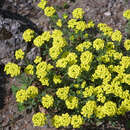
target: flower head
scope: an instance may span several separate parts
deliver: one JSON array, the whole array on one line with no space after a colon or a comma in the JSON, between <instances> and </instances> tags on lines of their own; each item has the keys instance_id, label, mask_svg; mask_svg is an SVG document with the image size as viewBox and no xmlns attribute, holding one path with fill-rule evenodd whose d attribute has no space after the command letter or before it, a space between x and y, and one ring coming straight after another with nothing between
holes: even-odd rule
<instances>
[{"instance_id":1,"label":"flower head","mask_svg":"<svg viewBox=\"0 0 130 130\"><path fill-rule=\"evenodd\" d=\"M23 59L24 57L24 51L23 53L22 49L18 49L20 50L16 50L15 55L16 59Z\"/></svg>"},{"instance_id":2,"label":"flower head","mask_svg":"<svg viewBox=\"0 0 130 130\"><path fill-rule=\"evenodd\" d=\"M6 73L6 74L10 74L12 76L10 77L18 76L20 74L21 66L20 68L17 64L9 62L9 63L6 64L4 70Z\"/></svg>"},{"instance_id":3,"label":"flower head","mask_svg":"<svg viewBox=\"0 0 130 130\"><path fill-rule=\"evenodd\" d=\"M73 17L74 18L78 19L82 19L83 17L84 12L82 8L78 8L74 9L72 13Z\"/></svg>"},{"instance_id":4,"label":"flower head","mask_svg":"<svg viewBox=\"0 0 130 130\"><path fill-rule=\"evenodd\" d=\"M46 118L44 113L37 112L39 113L34 114L32 118L33 125L36 126L40 126L41 127L45 125Z\"/></svg>"},{"instance_id":5,"label":"flower head","mask_svg":"<svg viewBox=\"0 0 130 130\"><path fill-rule=\"evenodd\" d=\"M28 29L24 31L23 35L23 39L27 42L31 42L31 41L34 37L34 33L36 32L32 31L34 30Z\"/></svg>"},{"instance_id":6,"label":"flower head","mask_svg":"<svg viewBox=\"0 0 130 130\"><path fill-rule=\"evenodd\" d=\"M27 95L26 90L22 89L21 88L18 92L17 90L16 97L16 101L20 103L22 103L27 100Z\"/></svg>"},{"instance_id":7,"label":"flower head","mask_svg":"<svg viewBox=\"0 0 130 130\"><path fill-rule=\"evenodd\" d=\"M47 94L43 97L42 98L42 103L43 107L48 108L53 106L54 99L53 98L53 97Z\"/></svg>"},{"instance_id":8,"label":"flower head","mask_svg":"<svg viewBox=\"0 0 130 130\"><path fill-rule=\"evenodd\" d=\"M123 12L123 16L128 20L130 19L130 9L127 10Z\"/></svg>"},{"instance_id":9,"label":"flower head","mask_svg":"<svg viewBox=\"0 0 130 130\"><path fill-rule=\"evenodd\" d=\"M54 7L50 6L52 7L46 7L44 10L45 15L49 17L53 15L55 12L55 11Z\"/></svg>"}]
</instances>

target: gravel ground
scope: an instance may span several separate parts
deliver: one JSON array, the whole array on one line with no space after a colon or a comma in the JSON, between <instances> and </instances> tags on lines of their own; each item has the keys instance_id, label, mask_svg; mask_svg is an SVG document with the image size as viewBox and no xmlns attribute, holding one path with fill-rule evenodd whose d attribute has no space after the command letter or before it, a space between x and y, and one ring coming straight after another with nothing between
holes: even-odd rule
<instances>
[{"instance_id":1,"label":"gravel ground","mask_svg":"<svg viewBox=\"0 0 130 130\"><path fill-rule=\"evenodd\" d=\"M0 2L0 46L2 47L6 44L8 45L8 41L13 41L15 45L12 45L12 43L9 43L9 45L11 45L15 48L12 50L10 50L5 47L5 48L0 49L0 56L1 54L0 61L0 115L0 130L50 130L48 129L50 128L43 127L45 128L34 128L31 121L32 116L33 112L29 114L27 114L24 112L18 112L15 100L10 89L12 84L16 81L4 75L3 70L3 64L7 63L9 61L13 60L11 58L15 50L21 47L21 46L24 47L25 45L21 37L24 30L29 27L33 29L38 33L42 33L40 31L47 30L49 26L48 24L48 20L44 15L43 17L43 13L37 6L37 2L38 4L39 0L1 0ZM90 20L91 19L97 23L98 22L104 22L106 23L115 29L121 30L123 34L124 32L124 26L126 23L126 21L122 16L123 11L129 8L130 8L130 0L76 0L48 0L50 5L56 5L58 9L60 4L61 9L59 9L59 14L60 16L63 12L67 12L71 13L74 8L78 7L82 7L85 11L85 16L86 20ZM102 124L97 127L92 127L88 126L84 128L84 130L88 129L99 130L128 130L125 127L126 118L122 118L120 122L117 122L116 126L114 128L110 123L104 124ZM4 33L1 30L3 28L3 24L6 30L6 34L10 32L10 37L3 39L1 39ZM3 52L7 52L7 49L9 54L5 57L4 57L7 53L3 55ZM65 3L69 6L64 7ZM14 31L10 30L14 28ZM2 22L6 21L4 24ZM12 52L10 55L10 51ZM53 128L49 129L53 130Z\"/></svg>"}]
</instances>

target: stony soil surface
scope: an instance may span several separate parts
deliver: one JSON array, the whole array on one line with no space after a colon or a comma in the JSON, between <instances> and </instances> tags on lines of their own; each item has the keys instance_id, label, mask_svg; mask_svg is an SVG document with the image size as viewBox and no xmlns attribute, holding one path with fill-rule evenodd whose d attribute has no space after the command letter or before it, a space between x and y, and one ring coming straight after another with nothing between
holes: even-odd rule
<instances>
[{"instance_id":1,"label":"stony soil surface","mask_svg":"<svg viewBox=\"0 0 130 130\"><path fill-rule=\"evenodd\" d=\"M16 81L6 76L3 72L3 65L9 61L14 61L13 56L15 50L22 47L26 50L27 46L22 39L22 35L23 31L27 28L33 28L36 32L40 34L43 30L47 30L49 27L48 23L48 19L44 16L42 11L37 7L38 0L0 0L0 130L45 130L50 129L45 127L43 128L34 128L31 121L32 116L33 112L27 115L25 112L18 112L16 103L11 91L11 85ZM86 14L85 13L86 20L93 19L96 23L100 21L106 23L115 29L120 29L124 34L124 25L126 24L126 20L122 16L123 11L130 8L130 0L66 0L48 0L50 5L53 5L57 6L59 17L64 12L71 13L73 9L77 7L81 7L85 10ZM104 123L98 126L99 127L93 126L88 126L84 128L84 130L88 129L99 130L127 130L125 123L128 118L124 118L119 122L117 122L116 126L113 127L110 123ZM34 47L33 49L28 51L28 56L31 58L35 56L32 56L40 52ZM51 127L50 130L54 130Z\"/></svg>"}]
</instances>

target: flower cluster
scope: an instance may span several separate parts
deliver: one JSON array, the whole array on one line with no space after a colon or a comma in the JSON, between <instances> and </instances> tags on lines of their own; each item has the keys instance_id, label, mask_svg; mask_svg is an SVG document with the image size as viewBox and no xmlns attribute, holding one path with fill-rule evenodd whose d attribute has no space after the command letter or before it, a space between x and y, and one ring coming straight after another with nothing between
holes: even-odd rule
<instances>
[{"instance_id":1,"label":"flower cluster","mask_svg":"<svg viewBox=\"0 0 130 130\"><path fill-rule=\"evenodd\" d=\"M32 29L26 29L28 30L24 31L23 35L23 39L27 42L31 42L34 37L35 33Z\"/></svg>"},{"instance_id":2,"label":"flower cluster","mask_svg":"<svg viewBox=\"0 0 130 130\"><path fill-rule=\"evenodd\" d=\"M49 17L53 15L55 13L55 9L52 7L46 7L44 10L45 15Z\"/></svg>"},{"instance_id":3,"label":"flower cluster","mask_svg":"<svg viewBox=\"0 0 130 130\"><path fill-rule=\"evenodd\" d=\"M65 87L63 88L58 88L58 90L56 92L57 97L58 97L63 100L66 100L68 96L69 91L69 87Z\"/></svg>"},{"instance_id":4,"label":"flower cluster","mask_svg":"<svg viewBox=\"0 0 130 130\"><path fill-rule=\"evenodd\" d=\"M14 63L10 62L6 64L4 70L8 76L9 73L11 76L11 77L18 76L20 73L21 67Z\"/></svg>"},{"instance_id":5,"label":"flower cluster","mask_svg":"<svg viewBox=\"0 0 130 130\"><path fill-rule=\"evenodd\" d=\"M48 95L45 95L45 97L42 97L42 103L43 107L48 108L52 106L53 106L53 104L54 100L52 96Z\"/></svg>"},{"instance_id":6,"label":"flower cluster","mask_svg":"<svg viewBox=\"0 0 130 130\"><path fill-rule=\"evenodd\" d=\"M36 97L38 94L38 88L34 86L29 86L26 90L22 89L21 88L18 92L17 90L16 97L16 101L20 103L25 103L23 102L28 100L27 99Z\"/></svg>"},{"instance_id":7,"label":"flower cluster","mask_svg":"<svg viewBox=\"0 0 130 130\"><path fill-rule=\"evenodd\" d=\"M82 8L78 8L74 9L72 13L73 17L74 18L78 19L82 19L83 17L84 12Z\"/></svg>"},{"instance_id":8,"label":"flower cluster","mask_svg":"<svg viewBox=\"0 0 130 130\"><path fill-rule=\"evenodd\" d=\"M32 121L34 126L38 126L41 127L45 125L46 120L45 113L41 113L39 112L35 114L34 114L32 118Z\"/></svg>"},{"instance_id":9,"label":"flower cluster","mask_svg":"<svg viewBox=\"0 0 130 130\"><path fill-rule=\"evenodd\" d=\"M130 9L129 9L125 11L124 10L123 16L128 20L130 20Z\"/></svg>"},{"instance_id":10,"label":"flower cluster","mask_svg":"<svg viewBox=\"0 0 130 130\"><path fill-rule=\"evenodd\" d=\"M26 66L25 70L24 68L25 73L29 75L33 75L34 73L34 69L33 65L29 64L30 65Z\"/></svg>"},{"instance_id":11,"label":"flower cluster","mask_svg":"<svg viewBox=\"0 0 130 130\"><path fill-rule=\"evenodd\" d=\"M127 39L126 41L125 39L124 46L127 51L130 50L130 40Z\"/></svg>"},{"instance_id":12,"label":"flower cluster","mask_svg":"<svg viewBox=\"0 0 130 130\"><path fill-rule=\"evenodd\" d=\"M122 35L120 31L119 30L115 30L117 31L113 32L111 37L112 41L116 41L120 42L122 39Z\"/></svg>"},{"instance_id":13,"label":"flower cluster","mask_svg":"<svg viewBox=\"0 0 130 130\"><path fill-rule=\"evenodd\" d=\"M101 39L96 39L93 43L93 47L97 50L103 49L104 47L104 41Z\"/></svg>"},{"instance_id":14,"label":"flower cluster","mask_svg":"<svg viewBox=\"0 0 130 130\"><path fill-rule=\"evenodd\" d=\"M103 31L103 35L111 37L110 36L112 35L113 31L113 29L106 24L104 23L99 23L97 26L102 33Z\"/></svg>"},{"instance_id":15,"label":"flower cluster","mask_svg":"<svg viewBox=\"0 0 130 130\"><path fill-rule=\"evenodd\" d=\"M24 51L23 53L22 49L18 49L20 50L16 50L15 55L16 59L23 59L24 57Z\"/></svg>"}]
</instances>

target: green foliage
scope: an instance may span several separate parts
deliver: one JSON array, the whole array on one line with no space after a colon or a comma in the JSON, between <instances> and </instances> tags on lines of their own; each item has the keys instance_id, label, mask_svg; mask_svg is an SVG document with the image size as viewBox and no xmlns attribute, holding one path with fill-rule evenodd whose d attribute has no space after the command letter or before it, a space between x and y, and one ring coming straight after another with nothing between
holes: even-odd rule
<instances>
[{"instance_id":1,"label":"green foliage","mask_svg":"<svg viewBox=\"0 0 130 130\"><path fill-rule=\"evenodd\" d=\"M19 113L20 112L21 112L25 110L25 106L21 103L18 103L17 105Z\"/></svg>"},{"instance_id":2,"label":"green foliage","mask_svg":"<svg viewBox=\"0 0 130 130\"><path fill-rule=\"evenodd\" d=\"M130 20L129 20L126 25L125 32L127 35L129 39L130 37Z\"/></svg>"},{"instance_id":3,"label":"green foliage","mask_svg":"<svg viewBox=\"0 0 130 130\"><path fill-rule=\"evenodd\" d=\"M16 95L16 92L20 89L14 85L12 85L11 89L13 93L13 95Z\"/></svg>"}]
</instances>

